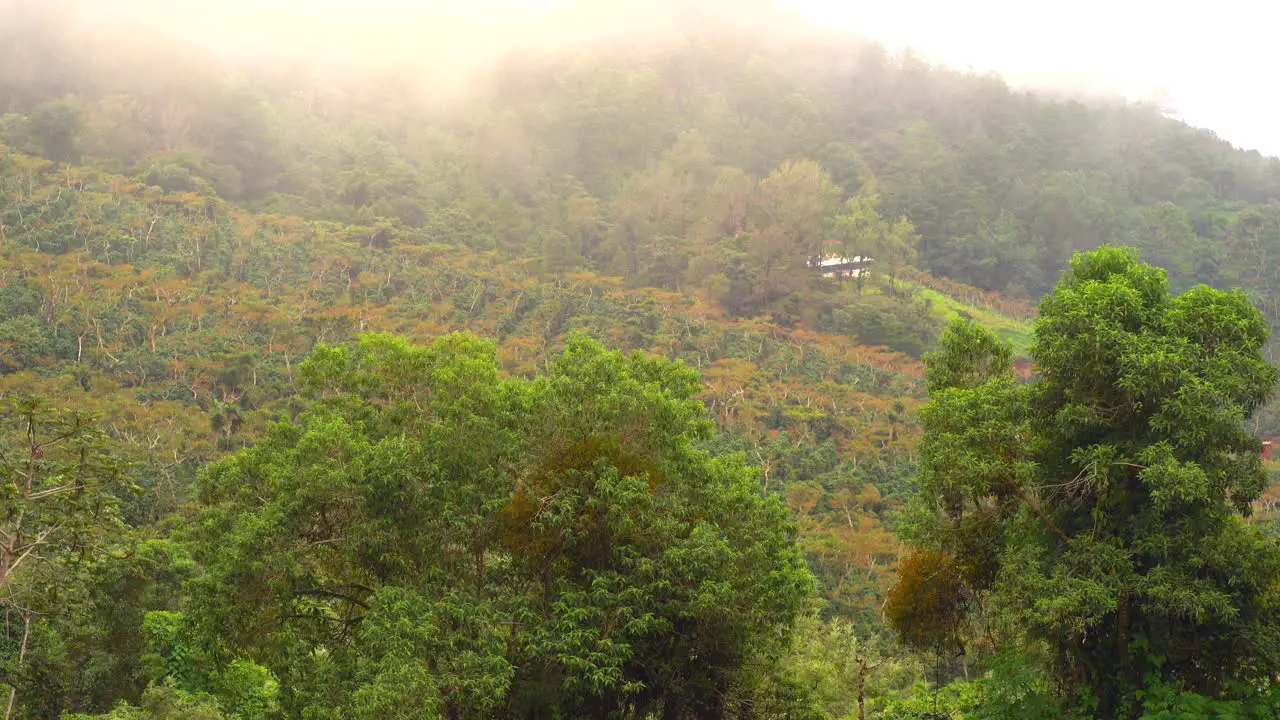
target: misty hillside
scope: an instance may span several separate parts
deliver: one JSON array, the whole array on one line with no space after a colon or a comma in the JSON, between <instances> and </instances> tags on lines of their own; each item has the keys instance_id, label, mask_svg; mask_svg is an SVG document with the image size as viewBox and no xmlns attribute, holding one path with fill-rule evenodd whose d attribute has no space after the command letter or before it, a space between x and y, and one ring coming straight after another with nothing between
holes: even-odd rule
<instances>
[{"instance_id":1,"label":"misty hillside","mask_svg":"<svg viewBox=\"0 0 1280 720\"><path fill-rule=\"evenodd\" d=\"M455 235L468 244L531 252L528 227L569 236L569 261L604 272L624 271L636 282L674 287L707 245L677 207L713 203L728 228L736 219L731 198L707 197L712 186L731 196L738 171L746 182L762 179L785 161L807 158L820 162L841 201L852 196L879 196L882 216L910 218L919 234L920 268L988 289L1035 297L1049 288L1070 252L1108 242L1135 244L1183 285L1196 281L1266 286L1248 226L1268 223L1266 206L1280 194L1280 161L1238 151L1209 133L1163 118L1155 108L1053 101L1010 90L999 80L934 68L846 36L807 34L783 25L774 36L690 26L678 35L605 47L577 44L566 50L531 49L496 57L485 70L465 65L466 92L440 88L413 67L405 71L331 68L342 56L312 68L293 60L276 65L167 47L163 38L122 48L63 30L54 5L35 4L45 22L10 23L0 100L8 145L65 159L83 156L168 189L199 189L261 209L346 221L380 217ZM623 239L639 217L654 225L638 232L689 241L641 272L635 254L662 255ZM46 102L63 100L75 127L35 138L22 117ZM600 237L583 237L550 201L568 196L599 205ZM669 185L671 207L657 207L652 184ZM492 224L479 239L463 222Z\"/></svg>"},{"instance_id":2,"label":"misty hillside","mask_svg":"<svg viewBox=\"0 0 1280 720\"><path fill-rule=\"evenodd\" d=\"M1268 639L1274 635L1280 465L1259 460L1258 437L1280 437L1280 409L1270 393L1280 320L1280 164L1142 106L1012 91L1002 80L933 66L849 35L809 29L763 3L570 3L559 16L497 20L463 11L397 25L376 13L341 21L290 15L201 14L179 3L58 1L0 4L0 464L15 491L0 498L0 676L16 718L108 720L438 717L899 718L970 717L1156 717L1172 707L1209 717L1264 717L1278 706ZM1133 247L1168 276L1171 295L1155 271L1104 245ZM1134 639L1120 656L1099 635Z\"/></svg>"},{"instance_id":3,"label":"misty hillside","mask_svg":"<svg viewBox=\"0 0 1280 720\"><path fill-rule=\"evenodd\" d=\"M1072 253L1110 243L1138 247L1145 259L1165 268L1177 290L1199 283L1247 289L1273 322L1280 318L1280 275L1276 265L1280 160L1234 149L1211 134L1163 117L1156 108L1063 101L1012 91L999 79L936 68L845 35L815 32L745 7L732 24L708 22L724 14L715 3L616 18L611 36L599 14L582 11L575 42L567 31L499 50L503 32L451 66L452 43L369 67L340 52L307 61L282 49L276 62L261 49L239 55L189 48L152 27L150 43L124 42L132 18L124 5L114 24L68 0L30 5L9 28L9 60L0 65L0 138L14 151L85 163L167 191L216 195L255 211L345 223L387 222L430 240L542 260L547 270L584 270L705 297L733 315L834 330L833 304L806 295L805 260L837 246L846 256L878 256L891 275L909 267L1031 303L1050 288ZM894 338L862 329L863 341L920 354L929 336ZM896 315L915 313L909 297Z\"/></svg>"}]
</instances>

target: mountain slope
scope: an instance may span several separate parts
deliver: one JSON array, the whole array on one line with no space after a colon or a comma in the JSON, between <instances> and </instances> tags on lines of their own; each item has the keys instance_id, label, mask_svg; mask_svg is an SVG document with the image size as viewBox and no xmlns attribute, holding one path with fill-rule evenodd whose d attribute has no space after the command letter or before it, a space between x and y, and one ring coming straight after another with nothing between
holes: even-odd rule
<instances>
[{"instance_id":1,"label":"mountain slope","mask_svg":"<svg viewBox=\"0 0 1280 720\"><path fill-rule=\"evenodd\" d=\"M199 194L166 193L90 169L66 168L0 148L0 181L10 190L0 207L7 234L0 255L0 340L3 392L34 391L101 414L112 435L132 448L145 469L147 491L129 512L136 522L153 521L177 508L195 471L208 460L253 441L271 416L296 413L296 365L317 342L342 343L362 332L394 332L418 341L459 329L498 340L501 365L508 373L531 374L575 332L585 332L615 347L642 350L685 361L705 377L704 402L725 433L716 443L741 450L765 467L764 487L790 495L804 526L813 561L825 569L831 594L851 609L867 605L885 582L897 547L885 530L895 503L906 497L917 431L910 414L922 396L919 360L836 333L779 325L763 318L732 318L708 298L651 288L630 288L619 278L583 272L546 272L541 264L429 241L425 234L380 226L349 226L256 214Z\"/></svg>"},{"instance_id":2,"label":"mountain slope","mask_svg":"<svg viewBox=\"0 0 1280 720\"><path fill-rule=\"evenodd\" d=\"M184 554L197 475L212 461L256 444L272 419L299 417L299 363L320 344L344 344L369 331L396 333L418 343L458 330L494 340L501 374L533 378L579 331L616 347L681 360L701 373L703 402L718 431L699 441L715 453L741 453L756 468L762 491L784 498L825 602L802 622L785 664L758 689L781 706L821 694L831 717L850 716L871 665L883 668L866 685L873 712L894 696L927 705L912 683L988 665L983 639L959 663L878 644L883 602L900 560L904 503L915 495L924 383L922 360L950 319L972 317L1013 346L1018 372L1029 375L1037 304L1074 252L1109 242L1138 246L1181 289L1196 283L1243 287L1280 328L1280 162L1243 151L1143 107L1053 100L1009 90L1000 80L938 69L851 38L741 20L731 26L673 18L660 36L509 55L489 68L451 78L450 91L414 72L342 65L339 52L320 65L228 60L165 36L127 45L87 24L72 32L62 23L82 0L56 0L1 11L0 34L0 118L0 396L42 394L59 406L94 412L141 492L122 490L123 538L101 568L75 565L83 593L153 592L107 622L78 616L117 605L67 602L54 630L74 639L65 657L38 660L65 688L32 673L25 692L96 711L139 697L148 681L182 672L124 672L91 697L79 684L93 664L96 679L179 650L183 581L200 571ZM848 280L824 277L811 264L824 255L873 257L869 271ZM1280 410L1275 402L1251 420L1254 433L1280 436ZM1251 521L1277 527L1274 488ZM147 692L196 704L183 688L157 685ZM51 635L36 639L40 652L64 652Z\"/></svg>"},{"instance_id":3,"label":"mountain slope","mask_svg":"<svg viewBox=\"0 0 1280 720\"><path fill-rule=\"evenodd\" d=\"M443 105L410 76L352 69L323 76L290 68L241 65L161 43L118 58L118 72L88 72L100 42L66 34L38 18L11 39L15 52L57 55L60 66L0 68L4 160L5 321L0 327L10 388L41 372L64 392L140 406L187 430L165 436L166 474L247 442L268 415L289 408L293 366L316 341L342 341L363 330L389 330L420 338L463 327L497 338L508 372L530 372L569 330L584 329L613 344L682 358L705 374L708 407L732 433L723 441L751 453L802 513L817 516L809 535L855 530L855 511L889 524L892 514L864 486L892 499L909 494L915 407L921 396L918 361L942 322L963 314L980 319L1026 354L1033 303L1072 252L1109 241L1136 244L1182 288L1194 282L1246 286L1277 323L1280 279L1267 259L1280 251L1280 165L1140 107L1057 101L1011 91L997 79L950 72L844 37L685 27L658 41L516 56L473 78L470 93ZM806 258L830 248L876 257L880 271L865 288L818 280L805 268ZM851 557L848 538L813 550L824 557ZM1275 411L1259 416L1258 431L1280 433ZM38 160L40 156L86 163L93 169Z\"/></svg>"}]
</instances>

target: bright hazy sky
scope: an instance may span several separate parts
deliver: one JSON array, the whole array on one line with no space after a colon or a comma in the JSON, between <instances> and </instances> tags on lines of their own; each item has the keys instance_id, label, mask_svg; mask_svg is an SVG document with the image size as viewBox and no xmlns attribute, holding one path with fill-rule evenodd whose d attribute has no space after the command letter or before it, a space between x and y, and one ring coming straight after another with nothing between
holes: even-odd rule
<instances>
[{"instance_id":1,"label":"bright hazy sky","mask_svg":"<svg viewBox=\"0 0 1280 720\"><path fill-rule=\"evenodd\" d=\"M927 59L961 69L998 72L1015 86L1088 91L1158 102L1189 123L1211 129L1236 145L1280 156L1280 95L1273 87L1280 65L1277 37L1280 5L1276 0L1076 0L1072 3L1029 0L772 0L820 26L850 29L895 51L910 47ZM442 18L482 16L489 47L534 39L553 44L574 33L563 16L608 18L619 1L644 8L679 4L681 0L132 0L136 6L150 8L143 17L177 12L192 33L210 35L216 12L241 35L256 28L259 43L280 43L280 28L307 28L309 50L317 55L351 40L359 20L371 21L362 53L402 43L473 54L486 43L467 31L450 32L455 23ZM434 16L430 33L408 19L423 11ZM105 10L119 6L108 0L87 0ZM630 12L627 27L644 25ZM558 22L541 22L558 10ZM572 13L564 12L566 4L578 6Z\"/></svg>"},{"instance_id":2,"label":"bright hazy sky","mask_svg":"<svg viewBox=\"0 0 1280 720\"><path fill-rule=\"evenodd\" d=\"M851 28L894 49L910 46L944 64L999 72L1013 84L1082 87L1160 103L1191 124L1209 128L1236 145L1280 156L1280 95L1273 90L1280 67L1277 30L1280 6L1275 0L1076 0L1072 3L1023 0L780 0L818 22Z\"/></svg>"}]
</instances>

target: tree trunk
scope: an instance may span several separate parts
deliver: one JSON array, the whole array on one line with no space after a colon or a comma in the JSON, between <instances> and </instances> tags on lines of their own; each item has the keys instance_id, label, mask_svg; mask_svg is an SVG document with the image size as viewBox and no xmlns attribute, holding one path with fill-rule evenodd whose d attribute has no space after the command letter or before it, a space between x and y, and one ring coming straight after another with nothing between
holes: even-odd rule
<instances>
[{"instance_id":1,"label":"tree trunk","mask_svg":"<svg viewBox=\"0 0 1280 720\"><path fill-rule=\"evenodd\" d=\"M29 625L30 621L29 617L24 615L23 620L23 634L16 668L20 669L24 661L29 637ZM6 708L5 716L5 720L10 720L15 705L17 690L16 686L11 686L9 697Z\"/></svg>"},{"instance_id":2,"label":"tree trunk","mask_svg":"<svg viewBox=\"0 0 1280 720\"><path fill-rule=\"evenodd\" d=\"M859 666L857 692L859 720L866 720L865 709L865 680L868 669L867 662L865 657L859 657L857 660Z\"/></svg>"},{"instance_id":3,"label":"tree trunk","mask_svg":"<svg viewBox=\"0 0 1280 720\"><path fill-rule=\"evenodd\" d=\"M1129 641L1131 617L1131 606L1128 594L1120 596L1117 613L1116 650L1118 674L1122 680L1130 680L1129 653Z\"/></svg>"}]
</instances>

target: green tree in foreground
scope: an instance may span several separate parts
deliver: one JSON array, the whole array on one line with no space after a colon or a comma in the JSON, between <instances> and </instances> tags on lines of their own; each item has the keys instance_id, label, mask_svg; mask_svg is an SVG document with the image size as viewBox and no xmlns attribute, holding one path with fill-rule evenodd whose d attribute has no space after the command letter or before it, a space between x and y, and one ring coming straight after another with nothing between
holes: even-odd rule
<instances>
[{"instance_id":1,"label":"green tree in foreground","mask_svg":"<svg viewBox=\"0 0 1280 720\"><path fill-rule=\"evenodd\" d=\"M208 574L196 584L184 619L212 667L241 656L263 664L279 679L281 708L290 716L375 718L572 717L657 713L669 718L717 716L748 684L741 669L785 654L794 620L812 589L787 510L778 499L761 494L756 470L739 457L712 457L695 444L709 431L694 371L667 361L606 351L592 341L574 340L541 378L499 378L492 343L456 334L420 348L390 336L371 335L352 347L319 347L300 370L312 405L295 422L276 423L258 444L211 466L201 482L202 513L194 544Z\"/></svg>"},{"instance_id":2,"label":"green tree in foreground","mask_svg":"<svg viewBox=\"0 0 1280 720\"><path fill-rule=\"evenodd\" d=\"M1062 694L1090 697L1100 717L1135 716L1142 712L1143 686L1179 688L1160 697L1221 696L1239 684L1251 684L1255 695L1280 672L1280 548L1241 521L1265 486L1257 441L1243 423L1268 397L1278 376L1260 355L1268 334L1263 318L1242 293L1197 287L1174 297L1162 270L1141 263L1127 250L1106 247L1076 256L1053 293L1042 302L1033 354L1040 374L1032 383L1016 383L1010 368L1010 350L986 332L968 323L953 324L927 362L931 403L923 410L922 495L934 518L921 532L922 543L950 555L970 592L899 595L890 618L948 617L948 607L911 608L920 599L989 609L989 626L1007 642L1051 657L1049 670Z\"/></svg>"},{"instance_id":3,"label":"green tree in foreground","mask_svg":"<svg viewBox=\"0 0 1280 720\"><path fill-rule=\"evenodd\" d=\"M27 695L43 698L49 681L43 673L46 645L58 642L50 620L82 582L84 574L122 526L117 509L117 493L131 485L122 471L122 464L107 448L107 438L87 413L62 411L33 396L7 397L0 409L0 614L4 621L0 644L0 680L5 684L5 716L9 718Z\"/></svg>"}]
</instances>

